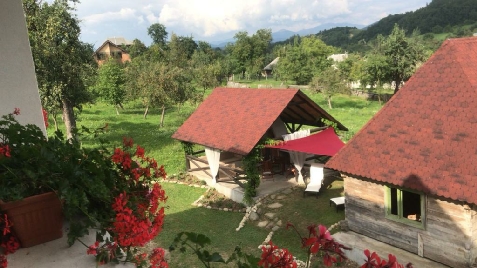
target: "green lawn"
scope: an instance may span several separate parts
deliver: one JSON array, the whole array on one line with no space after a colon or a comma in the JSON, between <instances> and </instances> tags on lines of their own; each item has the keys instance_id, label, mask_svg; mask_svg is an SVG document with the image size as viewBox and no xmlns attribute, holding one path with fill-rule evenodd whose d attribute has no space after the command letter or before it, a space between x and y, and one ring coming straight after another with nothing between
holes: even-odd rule
<instances>
[{"instance_id":1,"label":"green lawn","mask_svg":"<svg viewBox=\"0 0 477 268\"><path fill-rule=\"evenodd\" d=\"M260 253L258 247L271 231L256 226L257 222L248 221L242 229L235 231L244 215L243 213L221 211L195 207L190 205L204 193L205 189L195 188L182 185L162 183L168 197L164 229L156 240L159 246L167 248L171 245L177 233L184 232L193 232L203 234L209 237L213 243L206 248L211 252L219 252L222 256L227 257L231 254L236 246L240 246L243 251L258 257ZM283 223L283 228L277 231L271 239L275 244L288 249L297 257L302 260L306 260L306 255L301 247L300 240L294 230L284 228L288 222L293 223L303 235L307 235L307 226L314 224L322 224L328 227L344 218L344 210L336 212L335 208L329 206L329 198L342 195L343 191L342 181L335 181L330 189L324 190L318 197L311 195L303 196L303 188L298 188L279 202L285 205L277 211L273 211ZM191 254L191 250L186 254L178 251L171 251L170 267L202 267L196 256ZM266 207L262 207L262 213L268 212Z\"/></svg>"}]
</instances>

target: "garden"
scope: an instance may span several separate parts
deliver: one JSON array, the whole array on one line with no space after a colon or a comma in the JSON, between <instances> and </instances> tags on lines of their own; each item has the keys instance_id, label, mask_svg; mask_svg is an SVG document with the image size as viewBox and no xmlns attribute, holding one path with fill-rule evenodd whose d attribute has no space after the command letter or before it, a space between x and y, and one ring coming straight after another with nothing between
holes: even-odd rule
<instances>
[{"instance_id":1,"label":"garden","mask_svg":"<svg viewBox=\"0 0 477 268\"><path fill-rule=\"evenodd\" d=\"M281 248L286 248L290 251L273 251L273 245L265 249L259 249L271 231L247 222L243 229L236 230L245 215L239 205L233 204L218 195L209 193L205 188L187 186L198 182L188 179L183 184L160 182L167 174L169 178L188 178L181 175L185 167L184 153L179 142L171 139L171 135L194 110L195 106L167 109L163 128L158 126L160 114L152 111L146 120L141 114L142 107L137 103L128 103L118 116L114 108L100 102L84 108L77 121L82 131L81 141L64 142L61 135L50 126L48 140L42 139L37 131L35 140L18 140L13 144L43 144L31 147L40 151L20 152L25 146L8 146L12 136L0 140L2 147L1 172L23 179L18 185L25 183L25 178L38 178L37 174L20 163L15 163L16 170L8 169L8 161L18 152L29 159L28 164L39 165L34 168L49 176L49 181L37 180L33 187L46 192L53 189L63 201L65 217L70 220L81 219L71 229L68 235L69 243L75 243L85 232L85 228L99 227L100 234L110 233L112 238L101 240L93 245L86 245L85 251L95 256L98 263L113 261L129 261L141 266L163 267L166 258L171 267L207 267L212 262L231 261L228 266L253 260L252 256L262 256L262 267L285 267L271 265L274 261L287 259L292 255L306 262L311 253L318 253L317 244L322 245L321 252L325 258L312 264L335 262L330 255L338 253L338 260L342 248L337 244L325 244L330 239L322 227L314 224L333 225L344 218L344 213L329 206L329 198L342 194L343 189L342 182L337 181L318 198L301 196L303 189L295 189L282 200L286 205L276 214L284 223L271 240ZM350 129L350 133L354 133L381 108L377 103L349 96L336 96L335 107L330 113ZM213 202L215 210L201 207L191 205L202 195ZM16 115L12 114L3 123L14 125L11 134L20 131L13 121ZM8 238L9 222L6 217L3 223L3 239ZM140 251L150 240L158 247L148 252ZM298 236L316 237L303 249L303 240ZM11 200L21 199L32 193L18 193L13 191L9 194L18 195ZM325 102L320 96L312 94L311 98L321 105ZM273 256L276 252L287 253L272 261L265 256ZM161 248L169 249L170 245L175 245L169 256ZM42 157L37 159L27 157L37 154ZM2 185L2 189L14 189L10 186ZM344 135L345 141L352 135ZM71 171L64 171L66 165ZM132 230L142 230L138 234ZM1 199L7 200L3 194Z\"/></svg>"}]
</instances>

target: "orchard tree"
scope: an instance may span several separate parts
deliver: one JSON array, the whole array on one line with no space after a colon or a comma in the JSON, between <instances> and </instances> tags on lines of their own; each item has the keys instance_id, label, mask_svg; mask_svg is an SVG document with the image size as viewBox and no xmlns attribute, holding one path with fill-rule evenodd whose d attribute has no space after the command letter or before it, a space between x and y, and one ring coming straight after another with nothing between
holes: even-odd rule
<instances>
[{"instance_id":1,"label":"orchard tree","mask_svg":"<svg viewBox=\"0 0 477 268\"><path fill-rule=\"evenodd\" d=\"M109 59L101 65L98 72L98 76L96 84L94 88L102 98L110 104L116 107L116 112L118 116L119 114L118 106L123 109L122 103L124 102L126 96L125 83L125 72L123 67L119 62L114 59Z\"/></svg>"},{"instance_id":2,"label":"orchard tree","mask_svg":"<svg viewBox=\"0 0 477 268\"><path fill-rule=\"evenodd\" d=\"M190 66L189 61L197 48L197 44L192 37L177 36L174 32L171 36L171 39L168 45L169 55L169 62L171 65L183 68L186 68Z\"/></svg>"},{"instance_id":3,"label":"orchard tree","mask_svg":"<svg viewBox=\"0 0 477 268\"><path fill-rule=\"evenodd\" d=\"M92 56L94 47L79 41L80 30L78 18L73 14L74 8L69 5L70 1L66 0L56 0L50 3L39 0L24 0L23 4L35 66L42 104L50 113L55 114L57 110L61 110L66 128L67 139L73 139L76 127L76 118L74 108L81 109L82 104L91 101L92 96L87 91L88 83L95 74L96 65Z\"/></svg>"},{"instance_id":4,"label":"orchard tree","mask_svg":"<svg viewBox=\"0 0 477 268\"><path fill-rule=\"evenodd\" d=\"M312 79L310 85L310 89L316 92L320 92L323 94L327 101L329 108L332 109L332 105L331 100L334 95L341 93L345 93L349 92L346 85L345 81L339 69L332 67L328 67Z\"/></svg>"},{"instance_id":5,"label":"orchard tree","mask_svg":"<svg viewBox=\"0 0 477 268\"><path fill-rule=\"evenodd\" d=\"M416 66L425 59L425 55L423 47L418 43L405 36L405 31L395 24L391 34L386 38L384 40L381 45L383 54L386 58L388 68L385 75L386 82L395 82L394 94L398 91L402 82L407 81L416 70Z\"/></svg>"},{"instance_id":6,"label":"orchard tree","mask_svg":"<svg viewBox=\"0 0 477 268\"><path fill-rule=\"evenodd\" d=\"M162 112L160 123L161 128L163 126L165 111L169 105L177 104L181 105L193 95L194 91L191 85L191 78L180 68L168 65L162 62L157 62L142 60L132 61L132 64L127 68L127 72L128 81L127 85L131 96L141 99L145 108L144 117L145 119L151 107L160 107Z\"/></svg>"}]
</instances>

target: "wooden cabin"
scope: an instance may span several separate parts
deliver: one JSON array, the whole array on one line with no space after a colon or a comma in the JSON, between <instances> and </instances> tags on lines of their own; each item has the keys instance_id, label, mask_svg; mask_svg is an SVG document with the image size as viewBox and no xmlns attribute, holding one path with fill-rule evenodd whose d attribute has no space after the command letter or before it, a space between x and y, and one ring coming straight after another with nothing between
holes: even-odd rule
<instances>
[{"instance_id":1,"label":"wooden cabin","mask_svg":"<svg viewBox=\"0 0 477 268\"><path fill-rule=\"evenodd\" d=\"M346 201L345 217L350 230L357 233L386 243L452 267L475 267L477 255L477 59L477 37L446 40L432 56L370 121L327 163L326 167L339 171L345 176L344 183Z\"/></svg>"}]
</instances>

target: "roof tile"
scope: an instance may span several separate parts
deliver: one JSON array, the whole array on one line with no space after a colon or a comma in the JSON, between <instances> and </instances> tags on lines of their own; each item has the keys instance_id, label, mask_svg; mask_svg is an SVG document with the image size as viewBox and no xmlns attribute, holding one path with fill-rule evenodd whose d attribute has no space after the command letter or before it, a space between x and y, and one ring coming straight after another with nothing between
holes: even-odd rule
<instances>
[{"instance_id":1,"label":"roof tile","mask_svg":"<svg viewBox=\"0 0 477 268\"><path fill-rule=\"evenodd\" d=\"M339 129L348 130L344 126L325 111L298 89L261 89L239 88L216 88L200 105L196 110L172 136L174 139L189 142L243 155L248 154L259 141L279 116L285 122L296 120L301 121L305 120L309 125L320 126L322 117L338 124ZM288 115L284 115L283 111L289 111Z\"/></svg>"}]
</instances>

